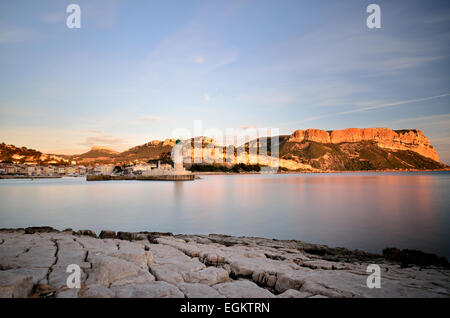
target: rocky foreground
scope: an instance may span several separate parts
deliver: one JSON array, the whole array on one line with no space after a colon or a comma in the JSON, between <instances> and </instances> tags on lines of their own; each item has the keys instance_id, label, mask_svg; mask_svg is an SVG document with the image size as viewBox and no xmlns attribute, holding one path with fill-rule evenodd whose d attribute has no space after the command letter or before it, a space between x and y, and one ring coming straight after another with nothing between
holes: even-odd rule
<instances>
[{"instance_id":1,"label":"rocky foreground","mask_svg":"<svg viewBox=\"0 0 450 318\"><path fill-rule=\"evenodd\" d=\"M80 231L76 233L71 230L60 232L51 228L30 228L17 230L0 230L0 297L56 297L60 298L75 297L181 297L194 298L203 297L260 298L281 297L285 298L328 297L450 297L450 271L447 267L438 265L416 266L406 266L378 255L332 248L295 241L284 241L258 238L234 237L219 235L173 235L169 233L118 233L103 231L98 239L92 231ZM66 272L68 264L78 264L82 270L80 289L69 289L65 283L70 274ZM378 264L381 268L381 288L368 289L366 282L369 275L366 271L368 264Z\"/></svg>"}]
</instances>

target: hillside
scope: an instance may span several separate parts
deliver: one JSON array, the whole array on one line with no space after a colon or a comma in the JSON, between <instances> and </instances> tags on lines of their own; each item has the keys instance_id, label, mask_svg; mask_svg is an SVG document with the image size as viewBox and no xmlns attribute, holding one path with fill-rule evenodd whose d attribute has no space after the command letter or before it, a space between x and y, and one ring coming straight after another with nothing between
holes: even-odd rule
<instances>
[{"instance_id":1,"label":"hillside","mask_svg":"<svg viewBox=\"0 0 450 318\"><path fill-rule=\"evenodd\" d=\"M0 162L8 163L35 164L53 164L57 165L62 164L67 164L69 161L61 156L54 155L50 154L44 154L39 151L25 147L17 147L13 145L8 145L4 143L0 143Z\"/></svg>"},{"instance_id":2,"label":"hillside","mask_svg":"<svg viewBox=\"0 0 450 318\"><path fill-rule=\"evenodd\" d=\"M109 149L105 147L98 146L94 146L87 152L79 155L69 156L71 161L75 161L80 164L101 163L108 163L114 160L118 156L119 152Z\"/></svg>"},{"instance_id":3,"label":"hillside","mask_svg":"<svg viewBox=\"0 0 450 318\"><path fill-rule=\"evenodd\" d=\"M439 156L429 141L420 130L412 129L399 130L395 131L387 128L373 128L359 129L353 128L344 130L328 131L315 129L299 130L290 135L279 136L279 167L284 170L311 171L345 171L378 170L432 170L449 168L439 161ZM46 163L75 161L79 164L87 165L100 164L127 164L135 162L143 163L155 159L170 160L170 153L175 143L175 139L167 139L163 141L157 140L131 148L123 152L119 152L103 147L94 147L84 154L60 157L43 154L39 151L2 144L0 148L0 160L17 163L32 162ZM257 158L254 154L258 153L257 146L269 143L267 156L271 156L270 149L271 140L266 138L258 138L238 147L228 146L229 153L233 164L241 163L266 165L269 157ZM225 160L225 147L218 147L212 152L204 151L199 154L204 160L216 156L222 156ZM216 145L213 139L206 137L198 137L183 142L192 146L195 141L200 142L203 148L212 143ZM192 151L190 155L193 159L196 154ZM237 159L237 152L242 154Z\"/></svg>"},{"instance_id":4,"label":"hillside","mask_svg":"<svg viewBox=\"0 0 450 318\"><path fill-rule=\"evenodd\" d=\"M369 128L367 129L350 129L331 131L326 131L314 129L296 131L287 139L283 142L280 148L280 158L290 160L309 165L313 168L322 170L345 171L403 169L424 170L443 169L447 166L439 162L438 154L420 130L399 130L395 131L387 128Z\"/></svg>"},{"instance_id":5,"label":"hillside","mask_svg":"<svg viewBox=\"0 0 450 318\"><path fill-rule=\"evenodd\" d=\"M120 160L144 160L157 159L161 158L165 154L171 152L172 148L175 144L175 140L169 139L164 140L166 141L161 141L157 140L138 146L129 149L121 153L117 158Z\"/></svg>"},{"instance_id":6,"label":"hillside","mask_svg":"<svg viewBox=\"0 0 450 318\"><path fill-rule=\"evenodd\" d=\"M346 142L338 144L324 144L311 141L297 142L288 141L281 146L280 151L280 157L287 160L293 160L297 162L309 165L313 168L322 170L341 171L382 170L401 169L426 170L441 169L445 168L445 165L423 156L413 151L407 150L400 150L384 149L380 147L373 141L366 141L350 143Z\"/></svg>"}]
</instances>

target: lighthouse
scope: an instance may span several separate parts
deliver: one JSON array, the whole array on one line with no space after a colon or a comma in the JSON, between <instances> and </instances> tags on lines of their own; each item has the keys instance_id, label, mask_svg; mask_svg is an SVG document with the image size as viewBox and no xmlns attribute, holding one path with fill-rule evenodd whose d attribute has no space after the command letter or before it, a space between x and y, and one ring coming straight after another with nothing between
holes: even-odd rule
<instances>
[{"instance_id":1,"label":"lighthouse","mask_svg":"<svg viewBox=\"0 0 450 318\"><path fill-rule=\"evenodd\" d=\"M183 158L182 149L183 147L180 140L178 139L177 138L176 143L172 149L172 155L171 153L173 163L174 165L175 174L181 174L185 172L185 170L183 166Z\"/></svg>"}]
</instances>

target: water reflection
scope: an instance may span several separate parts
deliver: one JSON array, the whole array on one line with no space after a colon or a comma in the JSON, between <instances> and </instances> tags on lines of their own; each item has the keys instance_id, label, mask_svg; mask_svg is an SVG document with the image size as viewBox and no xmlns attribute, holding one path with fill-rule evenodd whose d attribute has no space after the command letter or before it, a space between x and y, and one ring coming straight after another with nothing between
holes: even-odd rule
<instances>
[{"instance_id":1,"label":"water reflection","mask_svg":"<svg viewBox=\"0 0 450 318\"><path fill-rule=\"evenodd\" d=\"M261 236L283 239L298 239L304 241L380 252L382 248L389 246L420 249L450 257L450 245L448 231L450 220L449 212L450 200L449 193L450 173L441 173L329 174L281 175L204 176L193 182L140 182L128 181L88 183L80 179L44 180L0 180L0 227L24 227L34 225L49 225L57 228L92 229L98 232L103 229L127 231L170 231L176 233L221 233L233 235Z\"/></svg>"}]
</instances>

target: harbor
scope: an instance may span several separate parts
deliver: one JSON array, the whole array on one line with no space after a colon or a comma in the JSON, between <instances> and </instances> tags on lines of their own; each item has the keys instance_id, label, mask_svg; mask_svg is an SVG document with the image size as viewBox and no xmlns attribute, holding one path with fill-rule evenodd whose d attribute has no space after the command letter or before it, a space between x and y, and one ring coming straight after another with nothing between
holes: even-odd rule
<instances>
[{"instance_id":1,"label":"harbor","mask_svg":"<svg viewBox=\"0 0 450 318\"><path fill-rule=\"evenodd\" d=\"M108 181L127 180L150 181L191 181L200 178L193 174L182 174L178 175L174 174L172 175L121 175L117 176L111 175L87 175L86 178L87 181Z\"/></svg>"}]
</instances>

